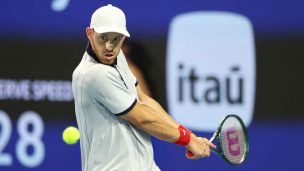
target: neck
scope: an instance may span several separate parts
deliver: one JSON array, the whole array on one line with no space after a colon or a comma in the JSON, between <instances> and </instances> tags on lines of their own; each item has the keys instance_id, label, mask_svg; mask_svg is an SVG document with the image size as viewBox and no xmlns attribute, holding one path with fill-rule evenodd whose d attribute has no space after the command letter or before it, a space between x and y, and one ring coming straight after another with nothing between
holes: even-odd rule
<instances>
[{"instance_id":1,"label":"neck","mask_svg":"<svg viewBox=\"0 0 304 171\"><path fill-rule=\"evenodd\" d=\"M99 63L101 63L98 59L97 55L95 54L89 41L88 44L86 48L86 52L91 56Z\"/></svg>"}]
</instances>

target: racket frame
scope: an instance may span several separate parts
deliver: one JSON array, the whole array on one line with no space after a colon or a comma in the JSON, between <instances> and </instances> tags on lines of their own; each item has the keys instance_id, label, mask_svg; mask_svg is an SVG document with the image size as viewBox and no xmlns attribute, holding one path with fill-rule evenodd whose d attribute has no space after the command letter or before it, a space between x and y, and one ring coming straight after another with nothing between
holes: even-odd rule
<instances>
[{"instance_id":1,"label":"racket frame","mask_svg":"<svg viewBox=\"0 0 304 171\"><path fill-rule=\"evenodd\" d=\"M212 142L216 139L217 141L217 148L211 150L213 151L220 155L225 161L232 165L239 165L243 163L247 158L249 151L249 143L247 130L243 122L239 116L235 114L230 114L228 115L222 119L219 126L212 136L209 141ZM220 144L221 135L220 133L222 129L222 127L225 121L231 117L233 117L237 119L240 123L244 133L245 145L245 153L243 158L241 162L239 163L233 163L228 160L225 156L223 151L221 143Z\"/></svg>"}]
</instances>

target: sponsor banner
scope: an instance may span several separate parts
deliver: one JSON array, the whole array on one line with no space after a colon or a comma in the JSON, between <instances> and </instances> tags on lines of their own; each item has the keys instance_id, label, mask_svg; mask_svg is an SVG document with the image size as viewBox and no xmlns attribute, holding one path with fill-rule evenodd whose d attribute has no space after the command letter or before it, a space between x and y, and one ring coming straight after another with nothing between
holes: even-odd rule
<instances>
[{"instance_id":1,"label":"sponsor banner","mask_svg":"<svg viewBox=\"0 0 304 171\"><path fill-rule=\"evenodd\" d=\"M194 12L182 14L174 18L170 26L168 39L166 68L168 108L171 115L177 120L188 127L195 130L202 131L215 131L221 118L228 114L237 114L243 119L247 127L252 121L255 97L255 76L256 72L255 55L254 38L252 26L249 20L245 17L238 14L223 12L211 12Z\"/></svg>"}]
</instances>

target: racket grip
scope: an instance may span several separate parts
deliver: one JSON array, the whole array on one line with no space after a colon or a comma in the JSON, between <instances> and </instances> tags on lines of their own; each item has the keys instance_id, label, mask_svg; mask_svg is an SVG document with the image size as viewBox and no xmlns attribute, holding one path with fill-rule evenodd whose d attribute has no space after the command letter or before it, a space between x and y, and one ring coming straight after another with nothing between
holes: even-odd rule
<instances>
[{"instance_id":1,"label":"racket grip","mask_svg":"<svg viewBox=\"0 0 304 171\"><path fill-rule=\"evenodd\" d=\"M193 155L193 154L190 150L186 149L186 154L188 157L192 157Z\"/></svg>"}]
</instances>

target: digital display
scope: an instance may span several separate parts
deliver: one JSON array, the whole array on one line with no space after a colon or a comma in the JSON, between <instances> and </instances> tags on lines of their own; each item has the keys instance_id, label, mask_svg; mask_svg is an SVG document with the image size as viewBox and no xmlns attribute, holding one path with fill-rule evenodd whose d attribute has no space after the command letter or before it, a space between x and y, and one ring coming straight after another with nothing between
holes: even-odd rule
<instances>
[{"instance_id":1,"label":"digital display","mask_svg":"<svg viewBox=\"0 0 304 171\"><path fill-rule=\"evenodd\" d=\"M73 69L80 60L83 49L79 49L78 55L70 54L70 51L65 50L66 47L71 47L71 44L54 43L46 42L30 42L10 41L2 44L2 60L0 64L0 166L0 170L9 171L13 171L34 170L38 171L71 170L81 170L80 151L79 142L74 145L68 145L62 139L62 134L64 129L69 126L77 126L74 108L71 80ZM82 42L78 44L82 47ZM71 167L67 167L68 162Z\"/></svg>"}]
</instances>

